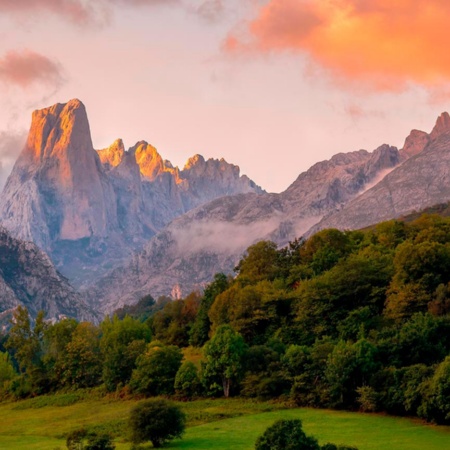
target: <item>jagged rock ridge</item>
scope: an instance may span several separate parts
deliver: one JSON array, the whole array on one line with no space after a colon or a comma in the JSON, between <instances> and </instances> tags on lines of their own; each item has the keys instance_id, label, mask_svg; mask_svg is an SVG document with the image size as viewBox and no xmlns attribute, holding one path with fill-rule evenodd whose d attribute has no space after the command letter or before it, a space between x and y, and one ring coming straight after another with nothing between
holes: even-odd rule
<instances>
[{"instance_id":1,"label":"jagged rock ridge","mask_svg":"<svg viewBox=\"0 0 450 450\"><path fill-rule=\"evenodd\" d=\"M414 211L419 211L428 206L447 202L450 198L450 117L448 113L443 113L438 119L431 133L414 132L406 139L404 148L408 150L415 148L411 157L394 171L387 175L371 189L349 202L341 209L324 218L311 232L324 228L335 227L340 229L361 228L386 220L398 217ZM415 137L415 142L411 143L411 136Z\"/></svg>"},{"instance_id":2,"label":"jagged rock ridge","mask_svg":"<svg viewBox=\"0 0 450 450\"><path fill-rule=\"evenodd\" d=\"M336 155L329 160L318 163L304 173L282 194L243 194L219 198L197 208L175 220L146 244L143 251L135 254L125 266L100 279L89 291L91 299L98 299L97 308L109 312L126 303L132 303L145 294L151 293L155 296L179 293L183 295L194 289L200 289L219 271L231 271L247 247L258 240L270 239L282 245L304 233L329 211L344 204L364 190L369 185L399 164L399 151L394 147L383 145L371 153L364 150Z\"/></svg>"},{"instance_id":3,"label":"jagged rock ridge","mask_svg":"<svg viewBox=\"0 0 450 450\"><path fill-rule=\"evenodd\" d=\"M34 112L27 142L14 167L0 198L0 216L2 224L16 237L34 242L49 253L59 269L78 286L97 277L141 247L145 241L176 217L205 202L226 195L243 192L264 192L245 176L240 176L239 168L222 160L205 160L199 154L192 158L182 171L162 159L154 147L143 140L126 151L122 140L117 140L108 148L97 152L93 148L85 106L77 99L64 104L59 104Z\"/></svg>"}]
</instances>

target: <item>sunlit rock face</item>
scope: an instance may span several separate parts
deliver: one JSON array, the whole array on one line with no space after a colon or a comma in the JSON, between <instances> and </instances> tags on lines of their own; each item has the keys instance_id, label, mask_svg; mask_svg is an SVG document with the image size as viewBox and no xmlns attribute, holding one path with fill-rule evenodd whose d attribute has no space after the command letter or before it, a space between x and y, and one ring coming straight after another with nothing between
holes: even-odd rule
<instances>
[{"instance_id":1,"label":"sunlit rock face","mask_svg":"<svg viewBox=\"0 0 450 450\"><path fill-rule=\"evenodd\" d=\"M187 213L172 222L155 236L122 267L107 274L90 287L91 298L96 299L98 308L104 311L111 311L125 303L134 303L147 292L157 295L169 295L175 287L179 295L187 295L191 290L200 289L218 272L231 273L248 246L262 239L271 239L281 246L298 237L308 236L322 228L357 229L439 203L450 201L450 115L443 113L430 134L413 129L401 150L385 144L370 153L364 150L337 154L327 161L319 162L298 177L287 190L280 194L243 194L218 198ZM205 171L205 161L195 157L184 169Z\"/></svg>"},{"instance_id":2,"label":"sunlit rock face","mask_svg":"<svg viewBox=\"0 0 450 450\"><path fill-rule=\"evenodd\" d=\"M230 193L263 191L245 176L240 176L238 167L221 160L205 160L197 154L182 172L168 161L163 159L154 147L142 140L126 151L123 141L119 138L108 148L97 151L93 148L85 106L77 99L64 104L58 104L34 112L27 142L19 157L0 197L0 220L16 237L32 241L48 252L60 270L78 286L90 281L120 262L134 251L140 249L147 240L176 217L205 202Z\"/></svg>"},{"instance_id":3,"label":"sunlit rock face","mask_svg":"<svg viewBox=\"0 0 450 450\"><path fill-rule=\"evenodd\" d=\"M247 247L262 239L271 239L281 246L305 233L328 213L340 207L366 190L399 164L399 151L394 147L384 145L370 153L364 150L336 155L329 160L318 163L304 173L283 193L258 195L251 193L220 197L193 210L174 220L154 237L123 266L102 277L89 288L89 295L97 304L97 308L105 312L110 312L126 303L133 303L148 292L155 296L169 295L176 289L178 295L184 296L193 290L201 289L219 272L231 273ZM222 161L206 161L200 157L193 157L179 175L197 187L208 177L208 170L215 175L216 167L221 167ZM223 175L225 181L230 173L228 167ZM195 174L197 178L192 181L189 177Z\"/></svg>"},{"instance_id":4,"label":"sunlit rock face","mask_svg":"<svg viewBox=\"0 0 450 450\"><path fill-rule=\"evenodd\" d=\"M114 194L103 173L97 153L93 149L88 122L84 106L79 100L72 100L65 105L59 104L33 113L31 126L27 142L6 184L0 200L0 208L3 225L11 230L16 236L33 241L46 250L50 250L52 242L60 240L75 240L94 237L104 237L117 222L115 210L111 205Z\"/></svg>"}]
</instances>

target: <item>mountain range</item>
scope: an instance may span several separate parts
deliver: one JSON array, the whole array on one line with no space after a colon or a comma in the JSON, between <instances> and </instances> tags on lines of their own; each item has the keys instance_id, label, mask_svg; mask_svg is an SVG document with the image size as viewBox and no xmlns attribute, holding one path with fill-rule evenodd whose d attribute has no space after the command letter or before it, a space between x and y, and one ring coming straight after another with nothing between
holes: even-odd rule
<instances>
[{"instance_id":1,"label":"mountain range","mask_svg":"<svg viewBox=\"0 0 450 450\"><path fill-rule=\"evenodd\" d=\"M134 303L144 295L172 295L175 299L203 286L219 271L231 272L248 246L262 239L269 239L282 246L294 239L326 227L345 229L360 228L450 200L450 116L443 112L430 134L413 129L401 150L385 144L371 152L363 150L337 154L327 161L319 162L303 173L281 194L269 194L240 172L238 167L223 160L205 159L199 155L190 158L182 171L162 158L154 147L142 140L126 151L120 138L108 148L96 151L93 147L85 108L78 99L34 112L27 142L17 161L0 197L0 216L2 224L14 238L33 242L47 253L58 269L81 293L80 302L84 298L96 312L108 313L127 303ZM15 304L1 301L0 311Z\"/></svg>"}]
</instances>

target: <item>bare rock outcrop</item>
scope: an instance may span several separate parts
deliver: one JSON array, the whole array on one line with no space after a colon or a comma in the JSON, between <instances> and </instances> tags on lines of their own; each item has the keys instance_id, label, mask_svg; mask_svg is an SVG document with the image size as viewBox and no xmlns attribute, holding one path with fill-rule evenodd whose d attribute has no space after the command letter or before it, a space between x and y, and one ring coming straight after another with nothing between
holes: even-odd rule
<instances>
[{"instance_id":1,"label":"bare rock outcrop","mask_svg":"<svg viewBox=\"0 0 450 450\"><path fill-rule=\"evenodd\" d=\"M67 316L81 320L97 321L98 317L69 283L66 279L59 274L48 256L34 244L13 238L4 228L0 227L0 327L7 326L14 309L20 305L26 307L32 317L36 317L38 311L43 309L46 313L46 318L55 321Z\"/></svg>"},{"instance_id":2,"label":"bare rock outcrop","mask_svg":"<svg viewBox=\"0 0 450 450\"><path fill-rule=\"evenodd\" d=\"M238 167L224 161L206 160L197 155L182 172L160 156L156 149L145 141L141 141L127 151L119 138L107 149L94 151L85 106L77 99L64 104L58 104L34 112L27 142L17 161L0 197L0 221L17 237L34 242L51 256L60 271L77 286L90 282L112 267L119 265L134 251L139 250L148 239L175 218L207 201L232 193L263 191L245 176L241 176Z\"/></svg>"}]
</instances>

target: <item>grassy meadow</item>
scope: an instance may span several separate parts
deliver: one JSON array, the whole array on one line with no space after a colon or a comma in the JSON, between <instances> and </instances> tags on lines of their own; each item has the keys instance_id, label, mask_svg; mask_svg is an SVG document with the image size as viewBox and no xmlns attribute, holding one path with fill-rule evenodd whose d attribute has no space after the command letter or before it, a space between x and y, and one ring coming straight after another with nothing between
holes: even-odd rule
<instances>
[{"instance_id":1,"label":"grassy meadow","mask_svg":"<svg viewBox=\"0 0 450 450\"><path fill-rule=\"evenodd\" d=\"M278 418L301 418L306 433L315 435L321 444L331 442L356 446L361 450L450 450L450 428L426 425L419 421L378 415L308 409L287 409L282 403L253 402L240 399L219 399L180 403L188 418L188 428L183 439L171 442L168 448L206 450L253 449L256 438ZM18 449L65 450L65 433L80 428L113 433L117 450L131 448L126 439L126 422L130 409L137 401L99 398L88 399L74 394L44 397L18 402L0 404L0 446L2 450ZM152 448L148 445L141 448Z\"/></svg>"}]
</instances>

